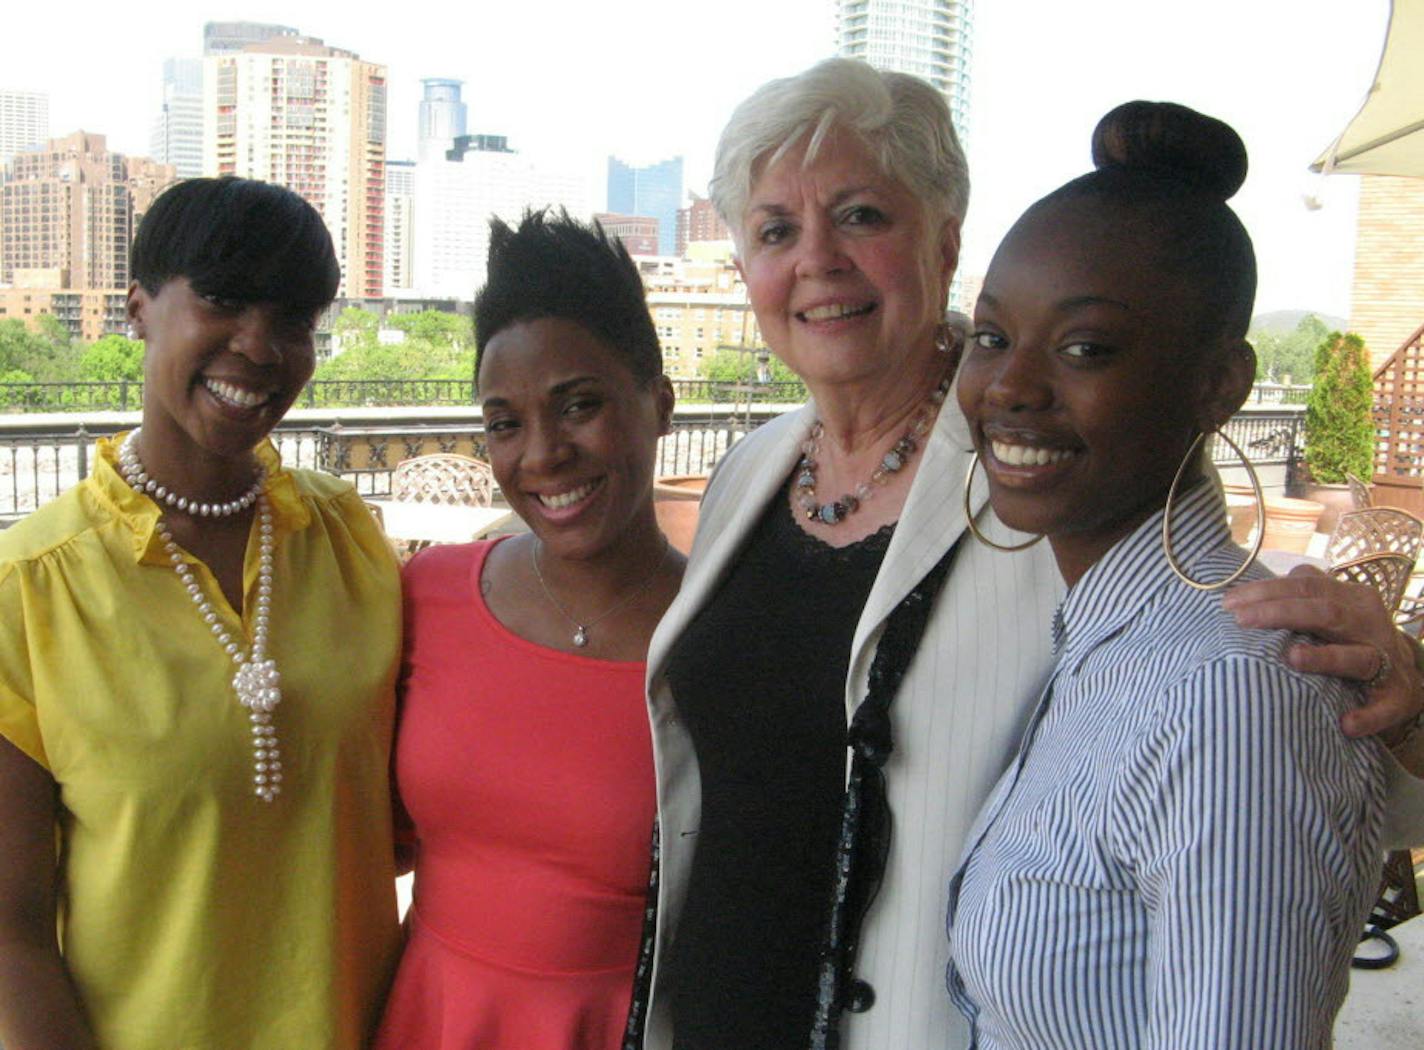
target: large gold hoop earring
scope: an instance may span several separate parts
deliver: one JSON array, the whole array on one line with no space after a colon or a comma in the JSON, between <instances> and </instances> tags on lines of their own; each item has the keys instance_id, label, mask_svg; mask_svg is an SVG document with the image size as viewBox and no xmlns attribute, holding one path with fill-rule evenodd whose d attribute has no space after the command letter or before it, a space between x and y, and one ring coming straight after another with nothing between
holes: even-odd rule
<instances>
[{"instance_id":1,"label":"large gold hoop earring","mask_svg":"<svg viewBox=\"0 0 1424 1050\"><path fill-rule=\"evenodd\" d=\"M1038 535L1026 542L1016 545L1007 545L996 543L985 536L976 526L971 505L971 492L973 475L980 462L980 453L976 450L973 455L964 483L963 503L968 529L977 541L993 549L1003 552L1014 552L1024 550L1040 541L1044 536Z\"/></svg>"},{"instance_id":2,"label":"large gold hoop earring","mask_svg":"<svg viewBox=\"0 0 1424 1050\"><path fill-rule=\"evenodd\" d=\"M1257 508L1257 535L1246 561L1235 571L1219 582L1205 583L1191 578L1176 561L1172 553L1170 529L1173 502L1181 479L1207 436L1204 432L1195 438L1175 475L1169 490L1164 508L1162 526L1162 546L1169 568L1184 583L1197 590L1212 591L1224 588L1239 579L1253 564L1263 544L1266 515L1263 490L1253 466L1241 448L1220 429L1214 433L1229 446L1241 462L1250 479Z\"/></svg>"}]
</instances>

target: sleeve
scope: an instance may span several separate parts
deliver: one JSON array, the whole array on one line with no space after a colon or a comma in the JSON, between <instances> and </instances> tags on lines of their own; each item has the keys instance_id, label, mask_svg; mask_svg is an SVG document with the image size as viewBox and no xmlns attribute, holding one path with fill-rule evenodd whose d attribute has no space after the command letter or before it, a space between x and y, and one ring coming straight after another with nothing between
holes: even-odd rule
<instances>
[{"instance_id":1,"label":"sleeve","mask_svg":"<svg viewBox=\"0 0 1424 1050\"><path fill-rule=\"evenodd\" d=\"M13 565L0 566L0 735L46 769L50 768L40 731L32 672L30 667L27 629L21 575Z\"/></svg>"},{"instance_id":2,"label":"sleeve","mask_svg":"<svg viewBox=\"0 0 1424 1050\"><path fill-rule=\"evenodd\" d=\"M1348 961L1377 888L1384 793L1383 748L1374 741L1350 741L1336 727L1350 696L1339 683L1295 674L1269 660L1242 656L1212 662L1169 691L1163 713L1122 780L1127 801L1120 842L1134 869L1138 892L1149 914L1147 993L1151 1004L1145 1048L1152 1050L1231 1050L1264 1047L1329 1048L1333 1018L1347 990Z\"/></svg>"}]
</instances>

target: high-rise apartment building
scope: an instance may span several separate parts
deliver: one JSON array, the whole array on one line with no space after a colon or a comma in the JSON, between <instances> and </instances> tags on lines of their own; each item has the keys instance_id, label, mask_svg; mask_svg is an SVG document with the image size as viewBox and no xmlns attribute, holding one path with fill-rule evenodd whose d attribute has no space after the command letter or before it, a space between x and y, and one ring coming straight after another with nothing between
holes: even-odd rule
<instances>
[{"instance_id":1,"label":"high-rise apartment building","mask_svg":"<svg viewBox=\"0 0 1424 1050\"><path fill-rule=\"evenodd\" d=\"M685 253L690 242L722 241L731 239L731 233L710 200L693 193L690 206L678 210L676 234L676 253L680 256Z\"/></svg>"},{"instance_id":2,"label":"high-rise apartment building","mask_svg":"<svg viewBox=\"0 0 1424 1050\"><path fill-rule=\"evenodd\" d=\"M343 296L381 297L383 281L387 68L313 38L275 34L268 40L204 57L204 171L211 175L235 174L288 186L319 210L331 233L341 267Z\"/></svg>"},{"instance_id":3,"label":"high-rise apartment building","mask_svg":"<svg viewBox=\"0 0 1424 1050\"><path fill-rule=\"evenodd\" d=\"M130 158L108 151L105 136L81 132L47 142L40 150L16 154L10 166L11 176L0 189L0 284L18 283L64 289L121 289L129 283L128 252L134 229L155 196L176 177L172 167L144 158Z\"/></svg>"},{"instance_id":4,"label":"high-rise apartment building","mask_svg":"<svg viewBox=\"0 0 1424 1050\"><path fill-rule=\"evenodd\" d=\"M0 170L16 153L40 147L49 137L49 98L46 92L0 89Z\"/></svg>"},{"instance_id":5,"label":"high-rise apartment building","mask_svg":"<svg viewBox=\"0 0 1424 1050\"><path fill-rule=\"evenodd\" d=\"M620 241L631 255L660 255L658 241L659 223L656 218L643 216L631 216L612 213L599 213L593 216L609 237Z\"/></svg>"},{"instance_id":6,"label":"high-rise apartment building","mask_svg":"<svg viewBox=\"0 0 1424 1050\"><path fill-rule=\"evenodd\" d=\"M388 161L386 162L384 232L384 287L387 297L413 288L413 214L416 163L411 161Z\"/></svg>"},{"instance_id":7,"label":"high-rise apartment building","mask_svg":"<svg viewBox=\"0 0 1424 1050\"><path fill-rule=\"evenodd\" d=\"M658 220L659 254L674 255L677 249L676 233L678 211L682 204L683 190L683 158L679 156L646 167L634 167L612 156L608 157L607 212L631 216L651 216Z\"/></svg>"},{"instance_id":8,"label":"high-rise apartment building","mask_svg":"<svg viewBox=\"0 0 1424 1050\"><path fill-rule=\"evenodd\" d=\"M839 55L860 59L879 69L912 74L932 84L945 95L961 142L966 142L969 129L973 35L973 0L836 0L836 25Z\"/></svg>"},{"instance_id":9,"label":"high-rise apartment building","mask_svg":"<svg viewBox=\"0 0 1424 1050\"><path fill-rule=\"evenodd\" d=\"M297 29L279 25L246 21L206 22L203 32L203 55L231 54L241 51L249 45L260 44L277 39L297 39L302 36Z\"/></svg>"},{"instance_id":10,"label":"high-rise apartment building","mask_svg":"<svg viewBox=\"0 0 1424 1050\"><path fill-rule=\"evenodd\" d=\"M163 64L162 100L160 112L153 126L150 143L150 154L154 160L172 165L180 178L199 177L203 172L203 64L201 59L169 58Z\"/></svg>"}]
</instances>

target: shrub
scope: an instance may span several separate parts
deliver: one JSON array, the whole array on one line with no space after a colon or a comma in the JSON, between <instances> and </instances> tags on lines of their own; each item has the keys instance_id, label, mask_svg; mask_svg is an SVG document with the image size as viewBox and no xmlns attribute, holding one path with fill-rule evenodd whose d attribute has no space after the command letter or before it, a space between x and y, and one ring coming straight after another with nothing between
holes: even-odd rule
<instances>
[{"instance_id":1,"label":"shrub","mask_svg":"<svg viewBox=\"0 0 1424 1050\"><path fill-rule=\"evenodd\" d=\"M1308 399L1304 424L1305 462L1311 478L1320 484L1342 484L1349 473L1368 480L1373 470L1375 431L1372 417L1373 397L1371 368L1363 340L1357 334L1333 332L1322 341L1316 350L1314 384Z\"/></svg>"}]
</instances>

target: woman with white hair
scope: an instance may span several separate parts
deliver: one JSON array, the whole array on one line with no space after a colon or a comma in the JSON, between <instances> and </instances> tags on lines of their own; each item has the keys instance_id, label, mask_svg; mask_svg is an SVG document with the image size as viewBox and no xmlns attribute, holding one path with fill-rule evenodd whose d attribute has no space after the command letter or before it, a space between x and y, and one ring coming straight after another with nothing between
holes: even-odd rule
<instances>
[{"instance_id":1,"label":"woman with white hair","mask_svg":"<svg viewBox=\"0 0 1424 1050\"><path fill-rule=\"evenodd\" d=\"M748 436L724 457L709 485L683 587L652 640L648 670L661 825L660 915L649 961L650 998L635 1001L633 1030L644 1024L647 1047L693 1050L847 1046L902 1050L963 1046L968 1035L946 996L945 886L975 812L1011 756L1052 661L1049 620L1064 588L1046 544L1007 556L964 539L970 439L960 414L941 410L958 362L959 339L943 320L967 199L967 169L941 95L915 78L836 58L758 90L736 110L719 144L711 196L732 230L752 306L769 348L805 380L814 400ZM1350 642L1292 658L1366 680L1390 659L1385 705L1355 731L1415 714L1419 679L1376 600L1327 580L1259 583L1251 614L1297 628L1349 607ZM985 500L979 489L966 510L978 515Z\"/></svg>"}]
</instances>

